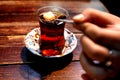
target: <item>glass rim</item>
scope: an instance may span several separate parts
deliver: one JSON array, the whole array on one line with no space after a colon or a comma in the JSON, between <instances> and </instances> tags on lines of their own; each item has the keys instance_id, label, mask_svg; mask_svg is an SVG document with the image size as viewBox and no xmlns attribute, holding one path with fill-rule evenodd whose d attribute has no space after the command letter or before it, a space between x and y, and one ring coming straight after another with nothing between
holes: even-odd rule
<instances>
[{"instance_id":1,"label":"glass rim","mask_svg":"<svg viewBox=\"0 0 120 80\"><path fill-rule=\"evenodd\" d=\"M50 9L55 8L53 9L57 8L56 9L60 9L64 11L65 16L68 18L69 17L69 13L66 9L59 6L43 6L45 7L41 7L37 10L37 14L39 17L39 14L40 10L47 9L47 8ZM60 10L58 10L58 11L59 11Z\"/></svg>"}]
</instances>

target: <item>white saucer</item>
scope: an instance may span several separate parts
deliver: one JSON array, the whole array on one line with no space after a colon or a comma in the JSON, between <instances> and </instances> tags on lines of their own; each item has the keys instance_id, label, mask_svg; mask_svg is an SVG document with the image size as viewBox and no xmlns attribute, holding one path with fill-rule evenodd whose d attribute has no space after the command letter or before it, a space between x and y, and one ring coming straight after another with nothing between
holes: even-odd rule
<instances>
[{"instance_id":1,"label":"white saucer","mask_svg":"<svg viewBox=\"0 0 120 80\"><path fill-rule=\"evenodd\" d=\"M40 53L39 38L40 32L40 28L36 28L34 29L27 34L25 38L25 44L27 49L34 54L40 56L42 56ZM53 56L48 56L51 57L61 57L70 53L76 48L77 44L77 39L74 34L67 29L65 27L64 32L64 36L65 40L66 40L64 49L62 50L62 54Z\"/></svg>"}]
</instances>

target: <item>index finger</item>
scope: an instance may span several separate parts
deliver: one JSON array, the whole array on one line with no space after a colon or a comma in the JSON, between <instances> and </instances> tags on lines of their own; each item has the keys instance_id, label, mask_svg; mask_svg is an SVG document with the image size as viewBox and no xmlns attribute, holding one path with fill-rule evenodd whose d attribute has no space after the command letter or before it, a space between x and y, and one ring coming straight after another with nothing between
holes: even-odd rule
<instances>
[{"instance_id":1,"label":"index finger","mask_svg":"<svg viewBox=\"0 0 120 80\"><path fill-rule=\"evenodd\" d=\"M111 48L115 47L113 48L118 49L120 50L119 44L120 42L120 31L118 31L111 29L100 28L100 27L91 23L86 23L88 22L81 24L82 25L77 25L76 28L82 31L82 33L89 37L91 39L98 43L99 43L105 46L109 46Z\"/></svg>"}]
</instances>

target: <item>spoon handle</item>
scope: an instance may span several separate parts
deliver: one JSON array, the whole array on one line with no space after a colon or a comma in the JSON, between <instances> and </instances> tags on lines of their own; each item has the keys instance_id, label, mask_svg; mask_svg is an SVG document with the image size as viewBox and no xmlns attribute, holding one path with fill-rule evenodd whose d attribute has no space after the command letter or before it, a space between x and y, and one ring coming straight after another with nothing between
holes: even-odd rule
<instances>
[{"instance_id":1,"label":"spoon handle","mask_svg":"<svg viewBox=\"0 0 120 80\"><path fill-rule=\"evenodd\" d=\"M61 19L56 19L56 20L69 23L74 23L74 21L73 20Z\"/></svg>"}]
</instances>

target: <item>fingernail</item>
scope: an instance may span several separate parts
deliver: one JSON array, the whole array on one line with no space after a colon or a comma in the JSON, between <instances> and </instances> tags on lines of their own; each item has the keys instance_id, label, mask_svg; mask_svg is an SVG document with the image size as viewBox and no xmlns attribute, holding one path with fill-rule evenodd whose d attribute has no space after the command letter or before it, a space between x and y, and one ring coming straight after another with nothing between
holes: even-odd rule
<instances>
[{"instance_id":1,"label":"fingernail","mask_svg":"<svg viewBox=\"0 0 120 80\"><path fill-rule=\"evenodd\" d=\"M75 16L72 18L76 21L80 20L85 17L84 16L83 14L82 14L80 14Z\"/></svg>"}]
</instances>

